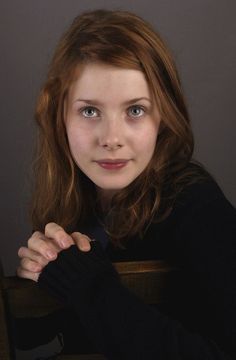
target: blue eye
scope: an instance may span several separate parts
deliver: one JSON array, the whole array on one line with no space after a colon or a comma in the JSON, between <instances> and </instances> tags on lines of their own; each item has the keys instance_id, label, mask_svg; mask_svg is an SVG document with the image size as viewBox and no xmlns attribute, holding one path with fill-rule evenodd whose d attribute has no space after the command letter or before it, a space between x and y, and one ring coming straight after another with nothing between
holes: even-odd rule
<instances>
[{"instance_id":1,"label":"blue eye","mask_svg":"<svg viewBox=\"0 0 236 360\"><path fill-rule=\"evenodd\" d=\"M138 117L142 116L145 112L145 109L143 107L136 105L129 108L129 113L131 113L131 116L134 117Z\"/></svg>"},{"instance_id":2,"label":"blue eye","mask_svg":"<svg viewBox=\"0 0 236 360\"><path fill-rule=\"evenodd\" d=\"M89 106L90 107L85 107L80 110L80 112L81 112L83 116L90 118L98 116L98 110L96 108Z\"/></svg>"}]
</instances>

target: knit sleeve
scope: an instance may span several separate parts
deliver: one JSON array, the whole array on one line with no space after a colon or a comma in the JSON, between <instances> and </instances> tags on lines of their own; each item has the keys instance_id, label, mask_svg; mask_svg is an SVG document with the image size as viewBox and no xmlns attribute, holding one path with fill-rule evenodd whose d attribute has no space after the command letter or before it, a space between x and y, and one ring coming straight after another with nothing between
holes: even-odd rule
<instances>
[{"instance_id":1,"label":"knit sleeve","mask_svg":"<svg viewBox=\"0 0 236 360\"><path fill-rule=\"evenodd\" d=\"M61 252L56 260L48 264L40 275L38 284L67 305L72 308L80 319L97 348L110 359L115 360L138 359L142 360L163 359L174 360L179 359L196 360L203 359L216 360L231 359L219 349L216 343L196 333L188 331L177 321L161 313L157 309L145 304L137 297L121 284L119 277L109 260L106 254L98 242L93 242L90 252L81 252L75 245Z\"/></svg>"}]
</instances>

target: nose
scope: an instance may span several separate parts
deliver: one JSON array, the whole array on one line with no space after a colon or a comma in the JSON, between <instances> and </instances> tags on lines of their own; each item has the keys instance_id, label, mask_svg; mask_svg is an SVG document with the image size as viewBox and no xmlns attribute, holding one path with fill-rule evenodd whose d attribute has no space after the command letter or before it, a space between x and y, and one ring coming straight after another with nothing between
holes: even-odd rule
<instances>
[{"instance_id":1,"label":"nose","mask_svg":"<svg viewBox=\"0 0 236 360\"><path fill-rule=\"evenodd\" d=\"M113 119L110 118L105 120L104 118L104 121L101 127L100 132L100 138L99 140L100 146L107 148L109 150L117 149L123 146L122 133L122 127L120 123L117 118L114 117Z\"/></svg>"}]
</instances>

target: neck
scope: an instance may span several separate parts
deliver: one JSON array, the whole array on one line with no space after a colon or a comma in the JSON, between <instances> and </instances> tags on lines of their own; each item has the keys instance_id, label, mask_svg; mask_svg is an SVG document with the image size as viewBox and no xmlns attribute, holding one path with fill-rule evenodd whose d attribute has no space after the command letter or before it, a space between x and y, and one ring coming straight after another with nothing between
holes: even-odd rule
<instances>
[{"instance_id":1,"label":"neck","mask_svg":"<svg viewBox=\"0 0 236 360\"><path fill-rule=\"evenodd\" d=\"M98 201L99 202L102 212L104 213L108 211L110 207L111 201L114 195L117 191L115 190L105 190L98 188L97 187Z\"/></svg>"}]
</instances>

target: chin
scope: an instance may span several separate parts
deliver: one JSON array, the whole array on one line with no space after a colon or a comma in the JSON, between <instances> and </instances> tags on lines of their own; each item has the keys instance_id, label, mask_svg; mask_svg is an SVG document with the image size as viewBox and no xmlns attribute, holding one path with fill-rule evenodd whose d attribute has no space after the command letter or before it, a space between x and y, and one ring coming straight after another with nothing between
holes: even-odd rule
<instances>
[{"instance_id":1,"label":"chin","mask_svg":"<svg viewBox=\"0 0 236 360\"><path fill-rule=\"evenodd\" d=\"M128 186L131 182L127 182L120 184L114 185L114 181L112 185L110 182L110 184L98 182L94 182L97 186L99 188L102 190L107 191L119 191L123 189Z\"/></svg>"}]
</instances>

